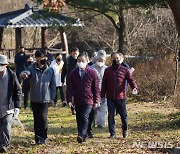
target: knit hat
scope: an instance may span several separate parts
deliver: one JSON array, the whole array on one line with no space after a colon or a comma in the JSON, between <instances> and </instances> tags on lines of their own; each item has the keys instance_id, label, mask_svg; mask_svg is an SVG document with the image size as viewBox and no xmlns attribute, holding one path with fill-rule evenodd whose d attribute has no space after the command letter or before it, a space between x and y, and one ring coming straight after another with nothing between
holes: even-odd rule
<instances>
[{"instance_id":1,"label":"knit hat","mask_svg":"<svg viewBox=\"0 0 180 154\"><path fill-rule=\"evenodd\" d=\"M7 62L7 56L3 55L0 55L0 64L6 65L10 63Z\"/></svg>"},{"instance_id":2,"label":"knit hat","mask_svg":"<svg viewBox=\"0 0 180 154\"><path fill-rule=\"evenodd\" d=\"M99 50L97 54L97 59L101 59L106 60L106 52L103 50Z\"/></svg>"}]
</instances>

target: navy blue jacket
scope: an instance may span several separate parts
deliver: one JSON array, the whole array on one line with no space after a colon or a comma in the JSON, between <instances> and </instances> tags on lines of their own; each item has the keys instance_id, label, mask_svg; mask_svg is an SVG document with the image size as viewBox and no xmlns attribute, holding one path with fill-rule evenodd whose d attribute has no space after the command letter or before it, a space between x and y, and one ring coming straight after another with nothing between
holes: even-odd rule
<instances>
[{"instance_id":1,"label":"navy blue jacket","mask_svg":"<svg viewBox=\"0 0 180 154\"><path fill-rule=\"evenodd\" d=\"M25 55L20 55L20 53L17 53L15 56L14 63L15 61L16 67L16 74L19 79L19 77L20 73L26 69L25 65L27 57L27 55L23 54Z\"/></svg>"}]
</instances>

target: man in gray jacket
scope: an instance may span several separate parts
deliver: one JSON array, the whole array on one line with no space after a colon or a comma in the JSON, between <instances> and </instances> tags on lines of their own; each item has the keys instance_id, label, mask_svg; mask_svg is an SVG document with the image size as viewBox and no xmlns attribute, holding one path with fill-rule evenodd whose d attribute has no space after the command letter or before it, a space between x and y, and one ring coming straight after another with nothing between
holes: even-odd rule
<instances>
[{"instance_id":1,"label":"man in gray jacket","mask_svg":"<svg viewBox=\"0 0 180 154\"><path fill-rule=\"evenodd\" d=\"M19 109L21 104L20 98L21 94L21 88L19 84L18 80L15 73L9 68L7 66L8 62L7 61L7 57L4 55L0 55L0 99L1 97L0 102L0 153L6 152L7 149L6 149L9 144L10 144L11 134L11 128L13 113L15 117L17 117L19 113Z\"/></svg>"},{"instance_id":2,"label":"man in gray jacket","mask_svg":"<svg viewBox=\"0 0 180 154\"><path fill-rule=\"evenodd\" d=\"M37 62L27 68L27 70L22 72L20 76L25 79L25 78L29 78L30 86L30 97L32 108L34 120L34 122L35 140L36 144L45 144L45 143L47 136L47 128L48 130L47 122L48 104L52 105L55 98L56 92L56 88L55 75L53 69L47 65L47 60L43 51L37 50L39 51L36 51L35 55Z\"/></svg>"}]
</instances>

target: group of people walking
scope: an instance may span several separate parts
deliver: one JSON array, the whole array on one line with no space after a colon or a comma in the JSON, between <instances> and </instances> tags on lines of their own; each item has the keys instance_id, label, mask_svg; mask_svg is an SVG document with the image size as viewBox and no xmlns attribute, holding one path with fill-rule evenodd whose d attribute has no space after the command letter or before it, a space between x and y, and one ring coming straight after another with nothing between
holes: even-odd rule
<instances>
[{"instance_id":1,"label":"group of people walking","mask_svg":"<svg viewBox=\"0 0 180 154\"><path fill-rule=\"evenodd\" d=\"M111 55L111 60L112 64L110 66L106 66L106 53L104 50L100 50L92 56L92 61L90 63L86 53L80 53L78 48L71 48L70 55L64 62L60 53L56 54L53 60L46 50L37 50L35 53L35 62L32 57L25 54L23 47L20 47L19 52L15 57L16 71L16 75L8 67L7 57L3 55L0 55L0 99L0 125L0 153L5 151L10 142L10 135L12 116L18 116L20 107L21 90L23 89L24 97L24 108L27 108L28 92L30 92L30 96L31 108L33 112L35 140L36 144L46 144L48 126L47 121L48 107L53 104L56 106L58 101L57 94L59 89L63 108L68 104L71 109L73 115L76 115L77 129L78 132L77 141L79 143L85 142L87 138L92 138L93 136L92 126L95 125L100 128L105 127L107 109L108 111L108 126L111 139L116 137L115 121L114 119L116 111L120 115L122 123L122 136L125 138L128 134L128 126L126 106L126 100L127 82L131 86L134 94L137 94L137 86L130 72L128 67L122 65L123 54L114 51ZM66 96L64 93L64 85L67 85Z\"/></svg>"}]
</instances>

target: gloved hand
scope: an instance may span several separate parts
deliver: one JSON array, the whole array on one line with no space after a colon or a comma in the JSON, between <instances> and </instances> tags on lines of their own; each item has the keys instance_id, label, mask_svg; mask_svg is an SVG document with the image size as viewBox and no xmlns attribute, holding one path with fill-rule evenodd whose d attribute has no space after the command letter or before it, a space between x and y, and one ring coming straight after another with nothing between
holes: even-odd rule
<instances>
[{"instance_id":1,"label":"gloved hand","mask_svg":"<svg viewBox=\"0 0 180 154\"><path fill-rule=\"evenodd\" d=\"M14 117L17 117L19 115L20 109L19 108L15 108L14 111Z\"/></svg>"}]
</instances>

